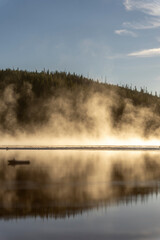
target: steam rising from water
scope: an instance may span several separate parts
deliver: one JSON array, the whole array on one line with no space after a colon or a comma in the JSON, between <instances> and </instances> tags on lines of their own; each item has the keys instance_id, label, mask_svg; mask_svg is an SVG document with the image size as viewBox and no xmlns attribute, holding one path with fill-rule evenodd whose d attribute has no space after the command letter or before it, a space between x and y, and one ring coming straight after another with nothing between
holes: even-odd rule
<instances>
[{"instance_id":1,"label":"steam rising from water","mask_svg":"<svg viewBox=\"0 0 160 240\"><path fill-rule=\"evenodd\" d=\"M28 83L24 83L23 89L18 94L16 91L16 86L12 84L6 87L0 97L0 126L1 144L47 144L45 145L58 144L110 144L150 144L159 145L158 139L160 134L160 126L159 128L160 116L155 111L154 104L152 108L134 106L131 101L132 100L123 99L114 91L108 90L105 94L92 89L86 92L85 91L67 92L63 90L45 101L36 99L32 90L32 85ZM27 99L27 106L24 105L20 110L19 107L19 99L23 98Z\"/></svg>"}]
</instances>

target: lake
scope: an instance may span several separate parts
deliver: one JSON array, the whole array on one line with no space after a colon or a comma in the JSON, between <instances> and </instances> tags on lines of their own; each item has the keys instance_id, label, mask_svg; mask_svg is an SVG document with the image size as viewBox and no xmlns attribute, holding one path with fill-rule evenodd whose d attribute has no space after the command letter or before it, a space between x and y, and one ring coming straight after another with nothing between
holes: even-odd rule
<instances>
[{"instance_id":1,"label":"lake","mask_svg":"<svg viewBox=\"0 0 160 240\"><path fill-rule=\"evenodd\" d=\"M159 152L153 151L86 151L75 150L59 151L21 150L23 151L0 151L0 181L1 185L0 192L0 239L4 240L13 239L19 240L20 239L88 239L115 239L119 240L124 239L160 239L160 196L159 192L160 186L160 156ZM26 164L12 164L8 165L8 161L14 159L21 161L26 161Z\"/></svg>"}]
</instances>

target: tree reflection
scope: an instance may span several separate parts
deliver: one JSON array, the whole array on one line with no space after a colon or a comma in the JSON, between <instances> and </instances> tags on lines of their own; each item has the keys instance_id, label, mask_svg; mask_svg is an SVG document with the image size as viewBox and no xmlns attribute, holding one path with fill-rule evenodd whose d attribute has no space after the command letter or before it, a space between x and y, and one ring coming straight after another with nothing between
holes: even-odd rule
<instances>
[{"instance_id":1,"label":"tree reflection","mask_svg":"<svg viewBox=\"0 0 160 240\"><path fill-rule=\"evenodd\" d=\"M0 194L0 218L6 219L32 217L51 218L63 218L80 214L91 209L103 206L108 207L114 204L129 204L141 201L146 202L149 196L154 194L158 194L159 190L160 170L160 158L158 155L144 154L135 155L127 153L110 154L102 156L97 154L73 154L71 153L67 155L63 154L58 156L52 153L51 160L44 159L44 155L35 156L31 154L28 159L33 163L28 166L20 166L12 167L7 165L7 162L2 156L0 160L0 181L1 185Z\"/></svg>"}]
</instances>

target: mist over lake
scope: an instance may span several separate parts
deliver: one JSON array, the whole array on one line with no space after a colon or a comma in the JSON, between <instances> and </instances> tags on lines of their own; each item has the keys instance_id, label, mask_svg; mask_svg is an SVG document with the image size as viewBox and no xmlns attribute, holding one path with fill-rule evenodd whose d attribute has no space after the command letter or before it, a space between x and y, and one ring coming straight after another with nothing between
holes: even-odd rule
<instances>
[{"instance_id":1,"label":"mist over lake","mask_svg":"<svg viewBox=\"0 0 160 240\"><path fill-rule=\"evenodd\" d=\"M160 114L159 107L160 101L159 96L135 89L96 82L81 76L55 72L31 72L7 69L0 71L0 133L1 137L0 152L0 180L1 184L0 197L0 238L5 239L19 239L23 238L46 239L88 239L88 237L95 239L128 239L155 238L159 237L158 222L159 218L158 211L160 179L160 167L159 124Z\"/></svg>"},{"instance_id":2,"label":"mist over lake","mask_svg":"<svg viewBox=\"0 0 160 240\"><path fill-rule=\"evenodd\" d=\"M159 61L160 55L160 0L26 0L0 0L0 157L0 240L49 240L53 239L64 240L89 240L155 240L160 239L159 215L160 195L160 67Z\"/></svg>"}]
</instances>

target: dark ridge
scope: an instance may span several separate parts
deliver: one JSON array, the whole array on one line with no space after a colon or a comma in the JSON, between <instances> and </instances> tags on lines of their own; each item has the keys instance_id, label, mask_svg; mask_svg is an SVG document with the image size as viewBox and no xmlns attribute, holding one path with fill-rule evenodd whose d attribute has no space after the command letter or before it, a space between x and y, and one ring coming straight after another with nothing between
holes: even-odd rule
<instances>
[{"instance_id":1,"label":"dark ridge","mask_svg":"<svg viewBox=\"0 0 160 240\"><path fill-rule=\"evenodd\" d=\"M147 136L159 128L160 106L160 99L155 92L155 97L146 90L142 89L139 92L136 87L134 89L130 88L126 85L125 87L95 81L79 75L63 72L51 72L47 71L37 72L38 71L32 72L17 70L5 69L7 70L0 70L0 131L14 135L17 130L22 131L31 131L34 133L35 127L42 127L46 125L52 116L57 114L69 122L77 125L77 132L81 132L81 125L89 133L93 132L97 126L92 117L88 116L85 104L91 101L91 97L96 96L101 96L101 99L99 103L105 106L108 99L112 98L112 105L109 107L112 120L112 124L115 129L120 129L122 124L133 125L133 119L124 119L125 111L128 102L135 108L131 110L129 110L134 112L136 118L140 117L136 112L143 109L148 109L152 111L152 114L144 120L143 129L144 127L144 135ZM70 110L68 113L66 110L65 103L68 103Z\"/></svg>"}]
</instances>

